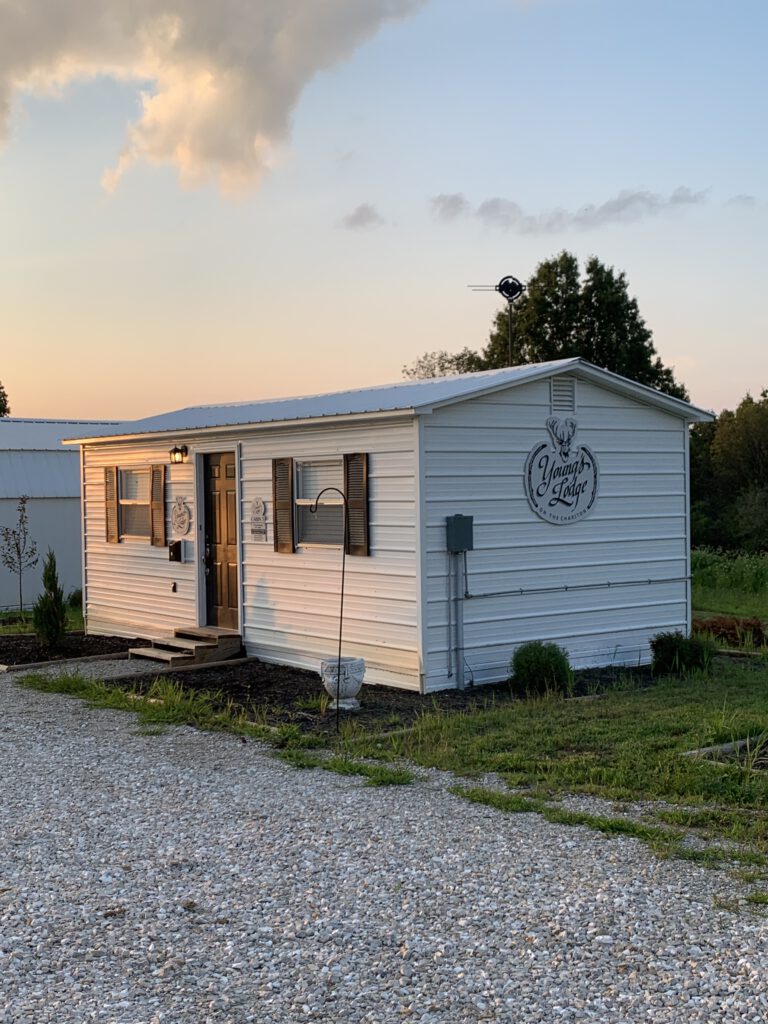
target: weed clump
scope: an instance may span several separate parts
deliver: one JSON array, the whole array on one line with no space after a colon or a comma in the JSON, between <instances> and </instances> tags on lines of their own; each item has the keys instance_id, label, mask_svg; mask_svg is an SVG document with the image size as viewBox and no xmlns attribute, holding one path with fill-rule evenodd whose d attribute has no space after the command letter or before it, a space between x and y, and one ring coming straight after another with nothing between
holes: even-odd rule
<instances>
[{"instance_id":1,"label":"weed clump","mask_svg":"<svg viewBox=\"0 0 768 1024\"><path fill-rule=\"evenodd\" d=\"M652 654L652 667L654 674L685 676L696 671L710 671L714 649L712 641L697 635L686 637L680 632L663 632L654 636L650 642Z\"/></svg>"},{"instance_id":2,"label":"weed clump","mask_svg":"<svg viewBox=\"0 0 768 1024\"><path fill-rule=\"evenodd\" d=\"M521 645L515 651L510 664L510 684L514 691L521 694L543 694L553 691L560 693L570 692L573 675L566 651L552 642L533 641Z\"/></svg>"}]
</instances>

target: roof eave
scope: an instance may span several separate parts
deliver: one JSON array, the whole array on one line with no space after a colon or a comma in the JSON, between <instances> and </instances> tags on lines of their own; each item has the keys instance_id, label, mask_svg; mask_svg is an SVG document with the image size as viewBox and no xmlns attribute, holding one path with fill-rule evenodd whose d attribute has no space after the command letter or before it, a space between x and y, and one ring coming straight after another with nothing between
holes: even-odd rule
<instances>
[{"instance_id":1,"label":"roof eave","mask_svg":"<svg viewBox=\"0 0 768 1024\"><path fill-rule=\"evenodd\" d=\"M121 434L63 439L62 445L84 445L120 442L143 438L157 440L181 438L188 438L197 434L217 435L256 430L300 428L315 425L321 422L334 421L348 423L371 422L393 419L412 418L416 411L413 407L405 409L390 410L362 413L332 414L288 420L271 420L258 423L248 422L226 425L199 426L182 428L171 428L153 431L128 432Z\"/></svg>"}]
</instances>

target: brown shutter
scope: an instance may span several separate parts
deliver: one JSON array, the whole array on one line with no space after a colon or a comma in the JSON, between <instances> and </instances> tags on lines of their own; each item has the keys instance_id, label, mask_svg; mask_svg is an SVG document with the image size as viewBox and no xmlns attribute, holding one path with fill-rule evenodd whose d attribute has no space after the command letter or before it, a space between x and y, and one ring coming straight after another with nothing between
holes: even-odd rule
<instances>
[{"instance_id":1,"label":"brown shutter","mask_svg":"<svg viewBox=\"0 0 768 1024\"><path fill-rule=\"evenodd\" d=\"M117 467L104 467L105 499L106 543L119 543L119 515L118 502Z\"/></svg>"},{"instance_id":2,"label":"brown shutter","mask_svg":"<svg viewBox=\"0 0 768 1024\"><path fill-rule=\"evenodd\" d=\"M368 456L364 453L344 455L344 485L348 508L347 535L345 539L346 552L351 555L364 556L369 555L368 502Z\"/></svg>"},{"instance_id":3,"label":"brown shutter","mask_svg":"<svg viewBox=\"0 0 768 1024\"><path fill-rule=\"evenodd\" d=\"M151 466L150 494L151 546L165 547L166 543L165 489L165 464Z\"/></svg>"},{"instance_id":4,"label":"brown shutter","mask_svg":"<svg viewBox=\"0 0 768 1024\"><path fill-rule=\"evenodd\" d=\"M293 458L288 458L273 459L272 467L273 487L273 521L274 551L292 554L295 550L293 496Z\"/></svg>"}]
</instances>

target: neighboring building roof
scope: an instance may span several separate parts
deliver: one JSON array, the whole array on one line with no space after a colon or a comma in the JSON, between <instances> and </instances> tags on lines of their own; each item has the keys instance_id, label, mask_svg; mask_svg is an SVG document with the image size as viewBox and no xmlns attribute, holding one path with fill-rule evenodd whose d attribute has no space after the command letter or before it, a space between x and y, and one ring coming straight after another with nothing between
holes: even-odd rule
<instances>
[{"instance_id":1,"label":"neighboring building roof","mask_svg":"<svg viewBox=\"0 0 768 1024\"><path fill-rule=\"evenodd\" d=\"M76 451L62 447L61 440L64 436L72 437L93 433L94 429L114 429L115 421L46 420L0 417L0 499L17 499L23 495L33 498L76 498L80 495L79 459Z\"/></svg>"},{"instance_id":2,"label":"neighboring building roof","mask_svg":"<svg viewBox=\"0 0 768 1024\"><path fill-rule=\"evenodd\" d=\"M79 439L83 442L153 433L173 434L204 429L237 427L345 416L368 417L389 413L410 412L423 415L434 408L564 372L587 378L642 402L656 406L689 421L705 421L713 418L708 412L599 368L578 357L543 363L379 386L311 396L205 406L191 407L121 424L117 430L101 430Z\"/></svg>"}]
</instances>

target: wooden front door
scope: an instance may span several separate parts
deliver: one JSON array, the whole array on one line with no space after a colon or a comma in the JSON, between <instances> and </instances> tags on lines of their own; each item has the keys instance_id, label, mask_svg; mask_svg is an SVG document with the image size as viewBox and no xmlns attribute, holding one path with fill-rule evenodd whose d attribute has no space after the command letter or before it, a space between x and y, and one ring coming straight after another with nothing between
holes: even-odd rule
<instances>
[{"instance_id":1,"label":"wooden front door","mask_svg":"<svg viewBox=\"0 0 768 1024\"><path fill-rule=\"evenodd\" d=\"M238 557L237 534L237 488L235 455L231 452L204 455L205 504L205 557L207 624L238 630Z\"/></svg>"}]
</instances>

